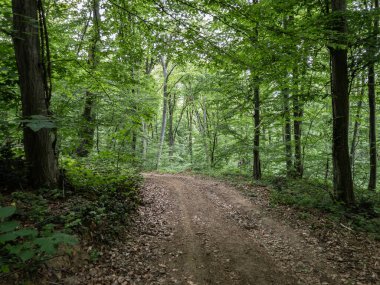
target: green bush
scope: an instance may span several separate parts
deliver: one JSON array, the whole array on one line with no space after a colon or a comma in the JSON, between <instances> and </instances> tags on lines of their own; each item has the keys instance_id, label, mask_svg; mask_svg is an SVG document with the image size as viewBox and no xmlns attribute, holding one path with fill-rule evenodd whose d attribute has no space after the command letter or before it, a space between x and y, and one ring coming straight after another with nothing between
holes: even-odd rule
<instances>
[{"instance_id":1,"label":"green bush","mask_svg":"<svg viewBox=\"0 0 380 285\"><path fill-rule=\"evenodd\" d=\"M33 227L22 227L20 222L11 218L16 212L16 207L0 207L0 272L4 274L16 269L24 268L28 265L42 262L47 258L56 255L59 244L73 245L78 242L75 237L58 231L54 231L54 225L47 225L40 231Z\"/></svg>"},{"instance_id":2,"label":"green bush","mask_svg":"<svg viewBox=\"0 0 380 285\"><path fill-rule=\"evenodd\" d=\"M359 231L363 231L372 235L376 238L380 238L380 193L371 193L365 190L357 191L357 205L348 209L334 200L331 192L326 185L322 184L317 181L309 181L304 179L300 180L293 180L282 177L278 177L270 179L270 184L272 189L270 198L272 204L281 204L294 206L304 211L315 209L322 211L328 214L332 220L343 222L348 224L353 228Z\"/></svg>"},{"instance_id":3,"label":"green bush","mask_svg":"<svg viewBox=\"0 0 380 285\"><path fill-rule=\"evenodd\" d=\"M138 189L142 181L142 177L137 173L135 169L119 170L103 168L96 165L89 165L85 166L76 160L65 158L62 163L65 182L76 191L91 192L100 192L119 191L127 193L128 192L136 192Z\"/></svg>"},{"instance_id":4,"label":"green bush","mask_svg":"<svg viewBox=\"0 0 380 285\"><path fill-rule=\"evenodd\" d=\"M65 159L63 164L65 176L65 185L74 192L75 197L72 201L69 212L65 214L62 218L65 222L65 227L75 232L86 235L96 236L98 241L107 242L114 240L114 237L119 235L121 229L129 220L130 213L134 211L139 203L138 189L142 181L142 176L132 169L119 171L106 169L105 167L91 164L83 165L84 164L72 159Z\"/></svg>"}]
</instances>

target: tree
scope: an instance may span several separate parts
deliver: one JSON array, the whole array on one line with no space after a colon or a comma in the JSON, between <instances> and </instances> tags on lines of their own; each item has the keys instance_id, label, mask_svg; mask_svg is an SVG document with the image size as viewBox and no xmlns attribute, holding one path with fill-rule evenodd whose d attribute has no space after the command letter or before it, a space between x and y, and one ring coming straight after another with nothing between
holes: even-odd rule
<instances>
[{"instance_id":1,"label":"tree","mask_svg":"<svg viewBox=\"0 0 380 285\"><path fill-rule=\"evenodd\" d=\"M13 0L12 2L14 35L13 36L14 47L19 77L19 84L21 92L22 104L22 115L25 122L23 129L23 140L26 160L28 167L29 183L33 188L46 187L54 188L57 184L58 176L57 155L55 147L56 139L56 135L52 127L51 114L49 111L50 95L47 84L47 74L43 64L44 60L42 50L48 48L47 34L43 10L41 2L34 0ZM40 36L45 41L41 48ZM31 129L34 124L35 128Z\"/></svg>"},{"instance_id":2,"label":"tree","mask_svg":"<svg viewBox=\"0 0 380 285\"><path fill-rule=\"evenodd\" d=\"M80 138L80 142L78 147L76 151L77 155L83 157L88 156L94 144L95 123L94 104L95 104L96 96L93 92L88 89L85 92L85 98L84 109L82 115L82 126L79 134ZM93 26L92 37L90 45L88 52L88 65L89 69L93 72L97 66L99 61L97 53L99 49L100 35L100 17L99 0L92 0L92 22Z\"/></svg>"},{"instance_id":3,"label":"tree","mask_svg":"<svg viewBox=\"0 0 380 285\"><path fill-rule=\"evenodd\" d=\"M352 205L355 201L350 163L348 144L349 101L349 82L348 75L347 46L347 38L346 0L332 0L331 3L332 10L331 29L334 34L333 42L329 48L331 59L331 90L333 114L333 138L332 147L333 169L333 180L336 199L343 202L348 205Z\"/></svg>"},{"instance_id":4,"label":"tree","mask_svg":"<svg viewBox=\"0 0 380 285\"><path fill-rule=\"evenodd\" d=\"M370 172L368 188L370 190L376 190L377 164L377 157L376 134L376 95L375 88L376 84L375 75L375 62L376 64L375 55L378 48L377 39L379 24L378 16L376 16L373 25L371 20L369 30L372 34L369 41L369 46L367 52L369 57L368 70L368 88L369 114L369 132L370 154ZM378 12L379 8L379 0L373 0L374 7Z\"/></svg>"}]
</instances>

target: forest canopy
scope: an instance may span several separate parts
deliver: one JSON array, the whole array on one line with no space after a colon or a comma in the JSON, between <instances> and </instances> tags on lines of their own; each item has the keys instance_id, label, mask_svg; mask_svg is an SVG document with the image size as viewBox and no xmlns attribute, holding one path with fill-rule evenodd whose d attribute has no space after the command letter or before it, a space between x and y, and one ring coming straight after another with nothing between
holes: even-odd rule
<instances>
[{"instance_id":1,"label":"forest canopy","mask_svg":"<svg viewBox=\"0 0 380 285\"><path fill-rule=\"evenodd\" d=\"M274 190L271 199L275 202L332 211L349 212L362 215L359 220L377 218L377 222L366 224L372 232L378 232L380 205L378 170L378 123L380 38L379 33L379 0L118 0L0 0L0 203L0 233L0 253L8 259L0 258L1 272L17 269L22 262L54 254L60 243L75 244L74 234L85 235L94 230L106 241L126 223L139 202L138 190L141 185L141 172L190 172L234 179L244 179L255 185L271 185ZM68 206L61 210L59 199L65 200ZM26 230L18 230L21 226L36 225ZM56 216L50 213L51 208L58 211ZM16 239L23 246L16 246ZM52 200L55 206L47 206Z\"/></svg>"}]
</instances>

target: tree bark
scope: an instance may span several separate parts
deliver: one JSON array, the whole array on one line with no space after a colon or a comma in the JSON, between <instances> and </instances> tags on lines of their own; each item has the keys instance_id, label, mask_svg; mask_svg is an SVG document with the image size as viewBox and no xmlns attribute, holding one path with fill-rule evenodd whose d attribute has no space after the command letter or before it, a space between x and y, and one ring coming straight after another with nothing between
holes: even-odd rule
<instances>
[{"instance_id":1,"label":"tree bark","mask_svg":"<svg viewBox=\"0 0 380 285\"><path fill-rule=\"evenodd\" d=\"M374 191L376 190L377 172L377 157L376 134L376 99L375 86L376 82L375 73L375 62L374 57L377 50L378 21L378 16L376 16L373 27L373 34L368 51L369 60L368 73L368 90L369 112L369 134L370 156L370 172L368 188L369 190ZM374 7L377 11L379 8L379 0L374 0Z\"/></svg>"},{"instance_id":2,"label":"tree bark","mask_svg":"<svg viewBox=\"0 0 380 285\"><path fill-rule=\"evenodd\" d=\"M291 137L292 139L291 132L292 134L291 125L290 111L289 102L289 91L285 88L282 93L283 93L283 102L284 122L285 120L284 128L284 132L285 152L286 166L287 176L290 177L293 175L293 159L292 148Z\"/></svg>"},{"instance_id":3,"label":"tree bark","mask_svg":"<svg viewBox=\"0 0 380 285\"><path fill-rule=\"evenodd\" d=\"M261 179L261 172L260 151L260 91L257 83L256 81L254 88L254 138L253 159L253 177L256 181Z\"/></svg>"},{"instance_id":4,"label":"tree bark","mask_svg":"<svg viewBox=\"0 0 380 285\"><path fill-rule=\"evenodd\" d=\"M160 164L161 155L162 155L163 146L165 138L165 134L167 122L167 118L168 96L168 79L169 75L168 70L168 61L166 57L167 56L161 56L161 63L163 70L163 105L162 114L161 129L159 145L158 149L156 165L156 169L158 169Z\"/></svg>"},{"instance_id":5,"label":"tree bark","mask_svg":"<svg viewBox=\"0 0 380 285\"><path fill-rule=\"evenodd\" d=\"M168 100L168 109L169 113L168 124L168 129L169 149L169 159L172 160L173 160L174 150L175 138L174 119L174 113L176 105L176 95L174 94L170 94Z\"/></svg>"},{"instance_id":6,"label":"tree bark","mask_svg":"<svg viewBox=\"0 0 380 285\"><path fill-rule=\"evenodd\" d=\"M294 176L297 178L302 178L303 174L302 153L302 129L303 109L299 92L298 84L297 79L298 81L298 72L296 68L293 72L294 83L293 104L293 112L294 120L293 124L294 132L294 171Z\"/></svg>"},{"instance_id":7,"label":"tree bark","mask_svg":"<svg viewBox=\"0 0 380 285\"><path fill-rule=\"evenodd\" d=\"M356 148L359 135L360 120L362 107L363 103L364 91L365 78L366 77L362 76L359 94L360 98L357 104L357 111L355 116L355 120L352 139L350 153L350 157L352 172L353 177L354 177L355 169L355 162Z\"/></svg>"},{"instance_id":8,"label":"tree bark","mask_svg":"<svg viewBox=\"0 0 380 285\"><path fill-rule=\"evenodd\" d=\"M30 116L42 116L48 119L49 113L48 106L49 104L45 89L41 54L39 36L37 13L37 0L12 0L13 21L14 35L13 39L22 101L22 114L24 119L34 119ZM24 125L23 132L23 140L26 160L28 167L28 179L30 186L34 188L45 187L53 188L57 186L58 176L58 172L57 155L55 151L55 129L42 128L36 132Z\"/></svg>"},{"instance_id":9,"label":"tree bark","mask_svg":"<svg viewBox=\"0 0 380 285\"><path fill-rule=\"evenodd\" d=\"M346 39L347 33L347 20L345 15L346 9L346 0L331 0L332 12L333 19L331 29L335 34L332 47L330 45L331 69L331 87L333 115L333 138L332 147L334 194L337 200L343 202L347 205L352 205L355 201L350 163L348 144L349 107L349 94L348 90L349 84L348 75L348 71Z\"/></svg>"},{"instance_id":10,"label":"tree bark","mask_svg":"<svg viewBox=\"0 0 380 285\"><path fill-rule=\"evenodd\" d=\"M187 113L188 129L189 134L188 135L188 148L190 159L191 166L193 163L193 125L193 112L192 107L189 109L187 109Z\"/></svg>"},{"instance_id":11,"label":"tree bark","mask_svg":"<svg viewBox=\"0 0 380 285\"><path fill-rule=\"evenodd\" d=\"M81 157L85 157L88 156L94 144L95 122L95 115L93 110L96 100L96 95L90 91L88 89L85 93L85 104L84 109L82 115L82 119L80 130L80 140L79 145L76 151L77 155ZM94 31L93 32L93 36L88 54L88 63L89 69L93 71L98 64L97 51L98 53L98 47L100 40L100 23L99 0L93 0L93 14L92 19Z\"/></svg>"}]
</instances>

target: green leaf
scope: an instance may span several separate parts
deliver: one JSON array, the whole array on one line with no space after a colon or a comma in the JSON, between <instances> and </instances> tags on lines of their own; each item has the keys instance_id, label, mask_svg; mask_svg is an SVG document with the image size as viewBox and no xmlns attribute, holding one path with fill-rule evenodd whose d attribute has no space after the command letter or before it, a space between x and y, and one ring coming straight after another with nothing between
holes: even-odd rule
<instances>
[{"instance_id":1,"label":"green leaf","mask_svg":"<svg viewBox=\"0 0 380 285\"><path fill-rule=\"evenodd\" d=\"M21 120L21 122L26 123L25 125L35 132L36 132L44 128L50 129L55 128L56 128L56 124L51 120L51 118L41 115L33 115L29 117L31 118L29 119Z\"/></svg>"},{"instance_id":2,"label":"green leaf","mask_svg":"<svg viewBox=\"0 0 380 285\"><path fill-rule=\"evenodd\" d=\"M31 249L26 249L22 251L18 254L18 257L20 257L20 259L24 262L34 257L35 255L35 251Z\"/></svg>"},{"instance_id":3,"label":"green leaf","mask_svg":"<svg viewBox=\"0 0 380 285\"><path fill-rule=\"evenodd\" d=\"M23 230L19 230L10 232L0 235L0 243L3 243L14 240L20 237L22 237L33 236L31 237L37 236L37 231L34 229L21 229Z\"/></svg>"},{"instance_id":4,"label":"green leaf","mask_svg":"<svg viewBox=\"0 0 380 285\"><path fill-rule=\"evenodd\" d=\"M56 244L52 238L51 237L48 237L44 238L38 238L34 240L34 243L39 246L41 251L47 254L53 255L56 251L56 247L55 249Z\"/></svg>"},{"instance_id":5,"label":"green leaf","mask_svg":"<svg viewBox=\"0 0 380 285\"><path fill-rule=\"evenodd\" d=\"M7 264L3 264L2 266L1 264L1 268L0 271L4 273L8 273L10 270L8 265Z\"/></svg>"},{"instance_id":6,"label":"green leaf","mask_svg":"<svg viewBox=\"0 0 380 285\"><path fill-rule=\"evenodd\" d=\"M13 207L9 206L11 207L0 207L0 218L2 218L3 219L11 216L15 213L16 209L17 208Z\"/></svg>"},{"instance_id":7,"label":"green leaf","mask_svg":"<svg viewBox=\"0 0 380 285\"><path fill-rule=\"evenodd\" d=\"M0 224L0 233L4 233L9 232L14 230L21 225L20 224L20 223L16 221L9 221L1 223Z\"/></svg>"}]
</instances>

